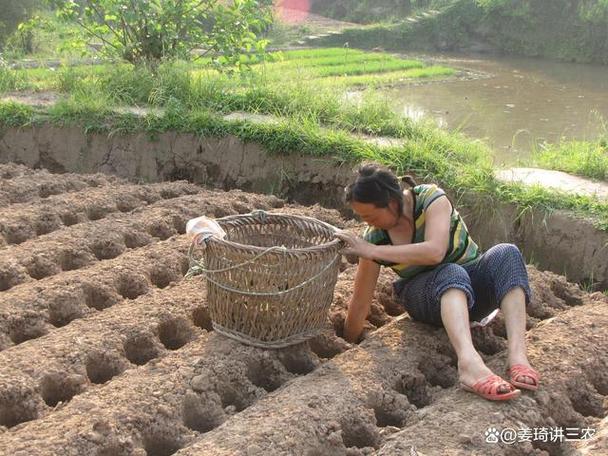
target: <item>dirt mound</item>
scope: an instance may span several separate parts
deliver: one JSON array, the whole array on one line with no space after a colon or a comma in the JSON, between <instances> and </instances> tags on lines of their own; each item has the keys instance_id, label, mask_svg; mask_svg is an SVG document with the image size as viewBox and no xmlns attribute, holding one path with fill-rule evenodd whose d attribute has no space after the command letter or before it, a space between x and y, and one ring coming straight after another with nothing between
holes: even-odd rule
<instances>
[{"instance_id":1,"label":"dirt mound","mask_svg":"<svg viewBox=\"0 0 608 456\"><path fill-rule=\"evenodd\" d=\"M202 213L216 217L261 209L308 215L354 231L362 227L332 210L286 204L276 197L234 192L211 191L185 182L137 185L104 176L56 175L15 165L0 165L1 194L6 204L0 214L0 454L13 455L269 455L387 455L418 454L541 455L608 454L607 398L608 392L608 298L600 293L589 295L560 276L528 267L533 293L527 325L530 357L544 379L539 391L503 405L484 401L459 389L456 358L444 331L411 321L392 297L392 272L383 270L367 323L365 340L357 346L340 338L356 268L344 259L325 332L311 341L285 349L268 351L242 345L213 332L207 308L204 282L200 277L186 280L188 239L184 233L186 220ZM486 431L527 428L596 428L596 439L566 442L537 441L488 444ZM474 342L492 369L503 374L506 355L505 325L499 315L489 327L473 330Z\"/></svg>"}]
</instances>

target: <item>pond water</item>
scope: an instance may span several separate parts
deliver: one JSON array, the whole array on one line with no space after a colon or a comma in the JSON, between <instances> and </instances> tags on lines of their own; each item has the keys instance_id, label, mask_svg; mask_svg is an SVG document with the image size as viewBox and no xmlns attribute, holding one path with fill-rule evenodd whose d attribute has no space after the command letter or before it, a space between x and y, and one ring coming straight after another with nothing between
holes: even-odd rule
<instances>
[{"instance_id":1,"label":"pond water","mask_svg":"<svg viewBox=\"0 0 608 456\"><path fill-rule=\"evenodd\" d=\"M539 59L452 55L427 55L421 57L434 63L483 73L487 76L474 79L432 83L385 89L391 104L396 111L414 118L426 117L434 119L439 126L461 131L470 137L484 139L493 149L496 164L515 164L518 160L527 158L535 144L546 142L558 142L560 138L593 140L607 130L603 123L608 121L608 66L554 62Z\"/></svg>"}]
</instances>

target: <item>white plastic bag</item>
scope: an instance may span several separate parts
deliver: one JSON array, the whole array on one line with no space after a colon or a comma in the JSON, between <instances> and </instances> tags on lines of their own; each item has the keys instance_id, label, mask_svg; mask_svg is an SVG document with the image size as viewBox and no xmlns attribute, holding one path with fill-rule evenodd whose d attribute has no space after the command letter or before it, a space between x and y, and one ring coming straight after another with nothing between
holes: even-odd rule
<instances>
[{"instance_id":1,"label":"white plastic bag","mask_svg":"<svg viewBox=\"0 0 608 456\"><path fill-rule=\"evenodd\" d=\"M499 311L499 309L495 309L495 310L478 322L477 321L473 321L469 324L471 328L482 327L486 326L495 318Z\"/></svg>"},{"instance_id":2,"label":"white plastic bag","mask_svg":"<svg viewBox=\"0 0 608 456\"><path fill-rule=\"evenodd\" d=\"M188 221L186 227L186 233L191 236L194 242L200 244L210 237L215 236L222 239L226 236L226 233L216 221L204 216L198 217Z\"/></svg>"}]
</instances>

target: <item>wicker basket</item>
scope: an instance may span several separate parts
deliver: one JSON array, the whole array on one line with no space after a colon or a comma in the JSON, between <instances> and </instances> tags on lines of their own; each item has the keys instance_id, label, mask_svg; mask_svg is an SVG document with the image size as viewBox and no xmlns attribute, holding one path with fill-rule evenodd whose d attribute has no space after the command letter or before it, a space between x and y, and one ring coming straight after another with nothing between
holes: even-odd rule
<instances>
[{"instance_id":1,"label":"wicker basket","mask_svg":"<svg viewBox=\"0 0 608 456\"><path fill-rule=\"evenodd\" d=\"M339 267L340 251L344 244L333 236L337 228L313 218L257 211L250 214L225 217L216 220L226 232L226 238L211 237L206 240L202 258L196 261L191 254L191 262L206 279L208 306L214 329L220 333L247 344L267 348L279 348L298 343L318 334L326 321L328 310L331 304Z\"/></svg>"}]
</instances>

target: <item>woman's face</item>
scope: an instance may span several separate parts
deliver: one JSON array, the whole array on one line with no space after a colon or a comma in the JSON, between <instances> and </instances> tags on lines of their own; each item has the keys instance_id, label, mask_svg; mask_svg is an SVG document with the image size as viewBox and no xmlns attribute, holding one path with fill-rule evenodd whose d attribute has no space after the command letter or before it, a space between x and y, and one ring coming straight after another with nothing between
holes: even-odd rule
<instances>
[{"instance_id":1,"label":"woman's face","mask_svg":"<svg viewBox=\"0 0 608 456\"><path fill-rule=\"evenodd\" d=\"M372 226L381 229L387 230L393 228L397 223L399 219L398 210L398 205L396 201L392 200L386 208L380 208L371 203L363 203L355 201L352 201L350 205L353 210L363 221Z\"/></svg>"}]
</instances>

